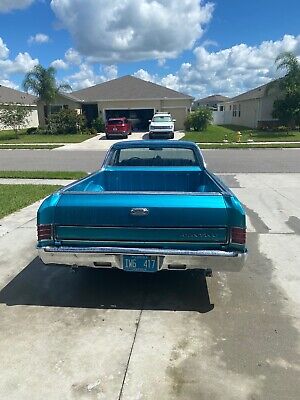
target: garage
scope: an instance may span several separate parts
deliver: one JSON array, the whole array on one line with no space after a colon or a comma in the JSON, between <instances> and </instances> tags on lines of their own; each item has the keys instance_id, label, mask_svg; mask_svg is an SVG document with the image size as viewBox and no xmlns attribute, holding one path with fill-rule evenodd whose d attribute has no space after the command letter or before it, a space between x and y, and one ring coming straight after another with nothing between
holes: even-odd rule
<instances>
[{"instance_id":1,"label":"garage","mask_svg":"<svg viewBox=\"0 0 300 400\"><path fill-rule=\"evenodd\" d=\"M86 115L89 122L98 116L104 120L111 118L127 117L132 123L134 131L147 131L149 126L149 120L153 118L154 113L163 111L170 112L176 120L176 130L180 130L184 129L184 121L192 105L193 97L160 85L131 76L124 76L70 93L60 93L56 98L52 105L67 104L69 108L78 110ZM44 118L41 114L40 119Z\"/></svg>"},{"instance_id":2,"label":"garage","mask_svg":"<svg viewBox=\"0 0 300 400\"><path fill-rule=\"evenodd\" d=\"M132 124L133 130L148 131L149 121L153 116L155 111L152 107L148 109L105 109L105 120L112 118L116 118L123 117L127 118Z\"/></svg>"}]
</instances>

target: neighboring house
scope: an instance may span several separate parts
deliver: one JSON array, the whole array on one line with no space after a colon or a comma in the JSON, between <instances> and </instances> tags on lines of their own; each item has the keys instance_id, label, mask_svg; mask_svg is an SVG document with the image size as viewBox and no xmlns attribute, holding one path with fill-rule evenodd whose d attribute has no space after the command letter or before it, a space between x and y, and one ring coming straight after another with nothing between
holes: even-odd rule
<instances>
[{"instance_id":1,"label":"neighboring house","mask_svg":"<svg viewBox=\"0 0 300 400\"><path fill-rule=\"evenodd\" d=\"M8 105L8 104L12 103L27 107L30 109L30 114L29 114L27 123L23 128L37 127L39 124L38 118L37 103L37 97L11 88L0 85L0 104ZM0 125L0 129L8 129L8 127L4 127Z\"/></svg>"},{"instance_id":2,"label":"neighboring house","mask_svg":"<svg viewBox=\"0 0 300 400\"><path fill-rule=\"evenodd\" d=\"M224 96L220 95L213 95L200 99L196 100L193 102L192 109L194 110L200 107L206 107L210 108L214 110L217 110L218 104L221 104L226 101L229 100L229 97Z\"/></svg>"},{"instance_id":3,"label":"neighboring house","mask_svg":"<svg viewBox=\"0 0 300 400\"><path fill-rule=\"evenodd\" d=\"M176 121L176 129L184 129L184 121L191 108L193 97L153 83L131 76L125 76L68 94L63 93L57 96L56 100L51 106L51 113L56 112L62 108L69 108L77 110L85 115L89 123L100 115L105 120L115 117L126 117L132 121L134 128L144 130L148 128L149 122L155 112L160 111L170 112ZM43 103L39 102L39 117L41 125L45 123L45 112Z\"/></svg>"},{"instance_id":4,"label":"neighboring house","mask_svg":"<svg viewBox=\"0 0 300 400\"><path fill-rule=\"evenodd\" d=\"M267 90L267 84L266 84L239 95L230 99L224 103L218 105L218 110L215 114L215 118L214 119L216 124L226 124L239 125L254 128L259 128L263 126L273 126L277 124L277 120L272 117L273 105L275 100L281 97L280 89L274 88Z\"/></svg>"}]
</instances>

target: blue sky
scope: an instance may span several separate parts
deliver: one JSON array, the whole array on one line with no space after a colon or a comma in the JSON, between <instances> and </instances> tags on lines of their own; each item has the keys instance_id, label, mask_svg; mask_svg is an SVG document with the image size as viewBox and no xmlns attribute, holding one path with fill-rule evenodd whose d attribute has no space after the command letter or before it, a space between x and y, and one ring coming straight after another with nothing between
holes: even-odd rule
<instances>
[{"instance_id":1,"label":"blue sky","mask_svg":"<svg viewBox=\"0 0 300 400\"><path fill-rule=\"evenodd\" d=\"M254 0L247 2L240 0L218 0L214 1L184 0L109 0L0 0L0 84L21 88L21 83L25 73L39 63L45 66L54 65L57 69L58 80L70 83L74 90L128 74L134 75L198 97L218 93L231 96L265 83L279 76L274 66L275 57L282 51L292 51L300 57L300 35L299 28L300 6L299 0L286 0L284 9L281 0Z\"/></svg>"}]
</instances>

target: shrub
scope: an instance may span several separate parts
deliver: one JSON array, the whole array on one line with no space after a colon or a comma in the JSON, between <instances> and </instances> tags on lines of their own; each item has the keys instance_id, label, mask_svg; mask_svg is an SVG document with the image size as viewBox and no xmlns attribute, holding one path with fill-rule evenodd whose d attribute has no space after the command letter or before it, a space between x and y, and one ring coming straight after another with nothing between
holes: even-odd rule
<instances>
[{"instance_id":1,"label":"shrub","mask_svg":"<svg viewBox=\"0 0 300 400\"><path fill-rule=\"evenodd\" d=\"M98 117L92 121L91 126L95 131L96 129L96 133L100 132L104 132L105 130L105 124L102 118L103 117Z\"/></svg>"},{"instance_id":2,"label":"shrub","mask_svg":"<svg viewBox=\"0 0 300 400\"><path fill-rule=\"evenodd\" d=\"M278 132L284 132L288 133L289 129L287 126L278 126L277 129Z\"/></svg>"},{"instance_id":3,"label":"shrub","mask_svg":"<svg viewBox=\"0 0 300 400\"><path fill-rule=\"evenodd\" d=\"M212 122L213 118L212 110L208 108L202 107L201 107L196 110L190 113L187 117L184 124L187 130L202 131L206 129L208 125Z\"/></svg>"},{"instance_id":4,"label":"shrub","mask_svg":"<svg viewBox=\"0 0 300 400\"><path fill-rule=\"evenodd\" d=\"M93 135L97 135L98 131L93 127L89 129L88 132L89 134Z\"/></svg>"},{"instance_id":5,"label":"shrub","mask_svg":"<svg viewBox=\"0 0 300 400\"><path fill-rule=\"evenodd\" d=\"M36 134L38 130L38 128L36 127L30 127L32 128L28 128L26 132L28 134Z\"/></svg>"},{"instance_id":6,"label":"shrub","mask_svg":"<svg viewBox=\"0 0 300 400\"><path fill-rule=\"evenodd\" d=\"M78 114L76 110L68 109L64 109L56 113L51 115L47 128L47 133L52 134L74 134L82 132L86 125L86 119L82 114Z\"/></svg>"},{"instance_id":7,"label":"shrub","mask_svg":"<svg viewBox=\"0 0 300 400\"><path fill-rule=\"evenodd\" d=\"M190 131L191 129L192 123L191 118L191 114L188 114L184 122L184 126L186 131Z\"/></svg>"}]
</instances>

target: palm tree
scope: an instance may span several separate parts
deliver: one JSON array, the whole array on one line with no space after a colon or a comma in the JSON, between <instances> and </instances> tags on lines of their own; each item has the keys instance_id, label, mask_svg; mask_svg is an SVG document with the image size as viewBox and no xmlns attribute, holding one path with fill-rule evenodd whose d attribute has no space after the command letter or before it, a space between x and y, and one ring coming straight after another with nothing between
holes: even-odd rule
<instances>
[{"instance_id":1,"label":"palm tree","mask_svg":"<svg viewBox=\"0 0 300 400\"><path fill-rule=\"evenodd\" d=\"M300 63L295 55L290 52L281 53L276 59L275 63L277 66L277 70L285 70L285 75L281 78L268 84L266 92L268 94L269 90L274 87L279 88L284 95L277 98L274 102L272 116L284 124L294 129L295 127L300 125Z\"/></svg>"},{"instance_id":2,"label":"palm tree","mask_svg":"<svg viewBox=\"0 0 300 400\"><path fill-rule=\"evenodd\" d=\"M54 101L57 94L62 91L67 91L72 90L69 84L65 84L57 85L56 78L55 79L56 70L54 67L44 68L41 64L34 66L33 70L29 71L26 75L23 82L23 87L26 92L30 91L34 94L39 97L39 99L45 103L45 118L47 121L48 115L49 117L50 104Z\"/></svg>"},{"instance_id":3,"label":"palm tree","mask_svg":"<svg viewBox=\"0 0 300 400\"><path fill-rule=\"evenodd\" d=\"M274 87L278 87L287 95L293 95L300 92L300 63L295 55L291 52L283 52L276 57L275 63L277 67L277 70L281 70L285 71L285 75L281 78L277 80L273 81L268 84L267 90L268 90Z\"/></svg>"}]
</instances>

